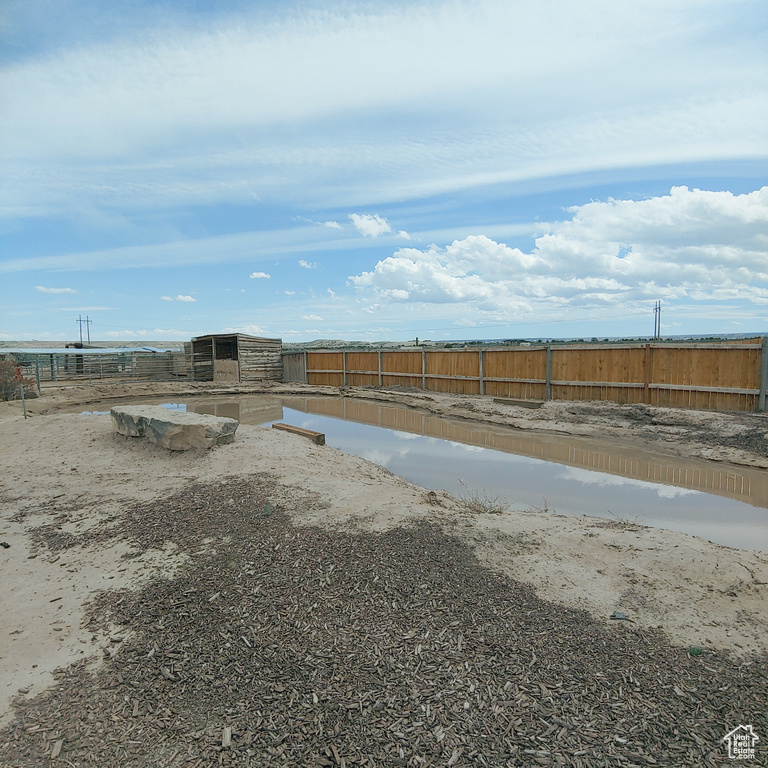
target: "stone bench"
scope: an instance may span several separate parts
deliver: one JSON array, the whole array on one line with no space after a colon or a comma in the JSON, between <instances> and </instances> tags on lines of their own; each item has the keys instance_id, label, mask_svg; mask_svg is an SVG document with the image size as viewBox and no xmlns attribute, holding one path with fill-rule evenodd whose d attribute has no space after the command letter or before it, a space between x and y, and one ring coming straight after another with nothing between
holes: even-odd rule
<instances>
[{"instance_id":1,"label":"stone bench","mask_svg":"<svg viewBox=\"0 0 768 768\"><path fill-rule=\"evenodd\" d=\"M208 449L216 445L234 442L236 430L240 423L234 419L209 415L170 410L161 406L134 405L111 407L110 414L114 428L120 434L132 437L143 437L156 444L168 449L178 451L203 448Z\"/></svg>"}]
</instances>

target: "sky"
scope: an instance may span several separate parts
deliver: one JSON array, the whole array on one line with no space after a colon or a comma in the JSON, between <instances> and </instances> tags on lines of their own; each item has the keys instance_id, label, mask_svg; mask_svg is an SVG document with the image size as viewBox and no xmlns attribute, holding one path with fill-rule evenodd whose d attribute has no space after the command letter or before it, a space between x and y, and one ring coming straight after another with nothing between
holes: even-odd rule
<instances>
[{"instance_id":1,"label":"sky","mask_svg":"<svg viewBox=\"0 0 768 768\"><path fill-rule=\"evenodd\" d=\"M655 303L662 304L662 335L768 333L768 4L763 0L554 0L521 1L287 0L283 1L5 0L0 25L0 340L77 341L84 318L92 340L186 340L199 334L240 332L292 341L335 339L378 341L651 336Z\"/></svg>"}]
</instances>

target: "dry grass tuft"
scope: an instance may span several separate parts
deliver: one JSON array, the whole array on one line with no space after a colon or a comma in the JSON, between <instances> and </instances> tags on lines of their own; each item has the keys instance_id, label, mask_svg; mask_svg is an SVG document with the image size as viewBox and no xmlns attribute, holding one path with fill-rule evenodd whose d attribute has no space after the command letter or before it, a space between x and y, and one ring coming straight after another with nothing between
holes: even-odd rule
<instances>
[{"instance_id":1,"label":"dry grass tuft","mask_svg":"<svg viewBox=\"0 0 768 768\"><path fill-rule=\"evenodd\" d=\"M510 511L510 505L506 498L496 495L489 494L486 490L478 491L467 485L463 480L459 479L459 482L465 490L460 499L463 504L466 511L472 514L503 514Z\"/></svg>"}]
</instances>

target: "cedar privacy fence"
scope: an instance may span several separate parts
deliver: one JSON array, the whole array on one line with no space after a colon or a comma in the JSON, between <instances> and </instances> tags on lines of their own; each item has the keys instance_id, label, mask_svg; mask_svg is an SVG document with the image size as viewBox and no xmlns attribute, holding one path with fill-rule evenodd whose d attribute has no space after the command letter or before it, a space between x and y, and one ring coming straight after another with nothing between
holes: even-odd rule
<instances>
[{"instance_id":1,"label":"cedar privacy fence","mask_svg":"<svg viewBox=\"0 0 768 768\"><path fill-rule=\"evenodd\" d=\"M364 351L312 351L283 354L284 380L316 385L410 387L431 391L530 400L606 400L623 404L646 403L651 405L727 411L765 411L768 379L768 337L735 342L697 343L651 343L526 346L498 348L434 349Z\"/></svg>"}]
</instances>

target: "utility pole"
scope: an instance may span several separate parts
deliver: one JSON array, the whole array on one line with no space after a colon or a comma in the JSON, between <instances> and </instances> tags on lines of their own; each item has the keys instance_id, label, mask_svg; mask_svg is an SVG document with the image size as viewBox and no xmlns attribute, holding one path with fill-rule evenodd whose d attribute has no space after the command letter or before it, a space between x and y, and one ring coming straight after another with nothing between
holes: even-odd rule
<instances>
[{"instance_id":1,"label":"utility pole","mask_svg":"<svg viewBox=\"0 0 768 768\"><path fill-rule=\"evenodd\" d=\"M87 334L87 341L90 346L90 327L89 327L92 322L87 316L84 320L80 314L76 322L79 324L79 332L80 344L82 345L83 341L83 337L82 328L84 323L86 324Z\"/></svg>"},{"instance_id":2,"label":"utility pole","mask_svg":"<svg viewBox=\"0 0 768 768\"><path fill-rule=\"evenodd\" d=\"M654 308L654 340L660 340L661 336L661 301L656 301Z\"/></svg>"}]
</instances>

